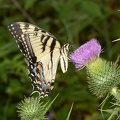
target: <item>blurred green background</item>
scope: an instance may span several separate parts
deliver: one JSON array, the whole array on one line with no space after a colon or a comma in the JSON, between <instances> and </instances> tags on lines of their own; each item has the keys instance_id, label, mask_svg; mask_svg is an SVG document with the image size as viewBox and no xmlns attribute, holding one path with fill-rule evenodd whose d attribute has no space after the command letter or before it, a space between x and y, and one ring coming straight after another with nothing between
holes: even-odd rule
<instances>
[{"instance_id":1,"label":"blurred green background","mask_svg":"<svg viewBox=\"0 0 120 120\"><path fill-rule=\"evenodd\" d=\"M58 38L64 43L68 43L71 45L69 54L78 47L86 42L92 38L97 38L102 46L104 52L100 55L104 58L111 61L115 61L120 53L120 41L114 43L111 41L120 37L120 0L0 0L0 120L19 120L16 107L19 102L24 99L25 96L29 97L32 91L31 81L28 77L27 72L27 66L25 58L19 50L15 41L15 40L10 33L7 27L11 22L28 22L36 25L40 27L45 29L50 32ZM103 120L102 116L98 109L99 109L99 105L103 99L102 98L98 98L93 95L89 91L87 82L87 78L85 69L77 71L74 66L70 61L69 64L68 73L63 74L59 65L57 70L55 86L51 96L44 99L43 101L51 100L59 93L58 97L55 101L48 113L47 116L52 117L52 118L48 120L65 120L71 105L74 100L74 106L72 111L70 120ZM107 120L109 114L103 113Z\"/></svg>"}]
</instances>

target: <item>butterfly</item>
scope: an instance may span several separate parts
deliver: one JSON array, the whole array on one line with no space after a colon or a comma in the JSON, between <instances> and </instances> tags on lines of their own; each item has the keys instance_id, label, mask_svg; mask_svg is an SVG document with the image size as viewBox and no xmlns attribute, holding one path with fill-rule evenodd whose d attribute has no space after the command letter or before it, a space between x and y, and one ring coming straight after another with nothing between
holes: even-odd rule
<instances>
[{"instance_id":1,"label":"butterfly","mask_svg":"<svg viewBox=\"0 0 120 120\"><path fill-rule=\"evenodd\" d=\"M42 98L43 97L50 95L52 90L54 87L55 78L58 64L59 60L60 62L61 68L64 74L67 70L68 66L68 58L69 44L64 44L53 35L45 30L34 25L29 23L23 22L13 22L15 23L11 23L8 27L11 32L11 33L16 40L17 43L20 50L26 57L28 61L28 75L32 82L33 90L33 92L31 93L38 92Z\"/></svg>"}]
</instances>

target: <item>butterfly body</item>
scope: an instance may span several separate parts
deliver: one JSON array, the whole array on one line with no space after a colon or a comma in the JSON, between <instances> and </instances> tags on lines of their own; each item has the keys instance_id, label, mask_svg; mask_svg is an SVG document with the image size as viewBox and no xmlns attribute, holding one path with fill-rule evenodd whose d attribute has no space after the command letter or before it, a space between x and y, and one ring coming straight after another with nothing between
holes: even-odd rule
<instances>
[{"instance_id":1,"label":"butterfly body","mask_svg":"<svg viewBox=\"0 0 120 120\"><path fill-rule=\"evenodd\" d=\"M31 78L33 87L33 92L37 92L41 94L39 95L43 97L49 95L54 86L54 81L55 79L58 62L60 61L62 72L63 70L63 73L67 71L68 65L68 60L67 56L69 48L69 44L64 44L64 45L54 36L50 33L36 26L29 23L23 22L16 22L14 23L13 23L8 26L14 38L16 39L18 46L23 54L25 55L28 60L29 63L28 68L28 76Z\"/></svg>"}]
</instances>

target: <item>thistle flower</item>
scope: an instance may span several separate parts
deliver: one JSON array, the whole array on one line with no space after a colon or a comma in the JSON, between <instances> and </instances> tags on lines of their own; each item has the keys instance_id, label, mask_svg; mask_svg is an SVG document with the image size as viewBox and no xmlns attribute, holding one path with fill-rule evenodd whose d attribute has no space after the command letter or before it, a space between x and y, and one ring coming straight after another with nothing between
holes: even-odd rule
<instances>
[{"instance_id":1,"label":"thistle flower","mask_svg":"<svg viewBox=\"0 0 120 120\"><path fill-rule=\"evenodd\" d=\"M87 71L88 81L89 87L92 92L97 96L102 96L108 92L109 92L113 95L114 91L113 93L114 87L115 89L117 85L120 84L120 67L117 65L111 62L105 60L99 57L102 50L101 51L101 46L94 37L93 39L83 45L72 53L70 56L70 60L74 63L76 68L79 70L85 67ZM118 94L114 95L115 96Z\"/></svg>"},{"instance_id":2,"label":"thistle flower","mask_svg":"<svg viewBox=\"0 0 120 120\"><path fill-rule=\"evenodd\" d=\"M97 40L94 38L92 39L88 42L83 45L73 52L70 56L70 60L74 63L76 68L80 70L81 69L84 67L85 67L86 63L87 65L88 63L89 62L97 57L99 57L99 56L101 52L101 47Z\"/></svg>"}]
</instances>

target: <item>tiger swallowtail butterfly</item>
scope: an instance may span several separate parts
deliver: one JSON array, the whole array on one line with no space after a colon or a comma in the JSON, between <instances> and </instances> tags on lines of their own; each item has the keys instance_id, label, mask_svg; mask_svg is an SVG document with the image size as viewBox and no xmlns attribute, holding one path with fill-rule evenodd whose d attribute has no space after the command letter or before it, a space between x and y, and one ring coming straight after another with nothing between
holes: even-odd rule
<instances>
[{"instance_id":1,"label":"tiger swallowtail butterfly","mask_svg":"<svg viewBox=\"0 0 120 120\"><path fill-rule=\"evenodd\" d=\"M16 40L21 52L25 55L28 61L28 75L32 82L33 88L33 92L31 93L38 92L42 98L49 95L54 86L54 82L56 74L58 63L60 61L61 68L63 72L63 73L67 71L68 65L68 58L67 56L69 48L69 44L68 43L63 45L57 38L50 33L45 30L38 27L29 23L23 22L17 22L10 24L8 27L11 32L11 33Z\"/></svg>"}]
</instances>

